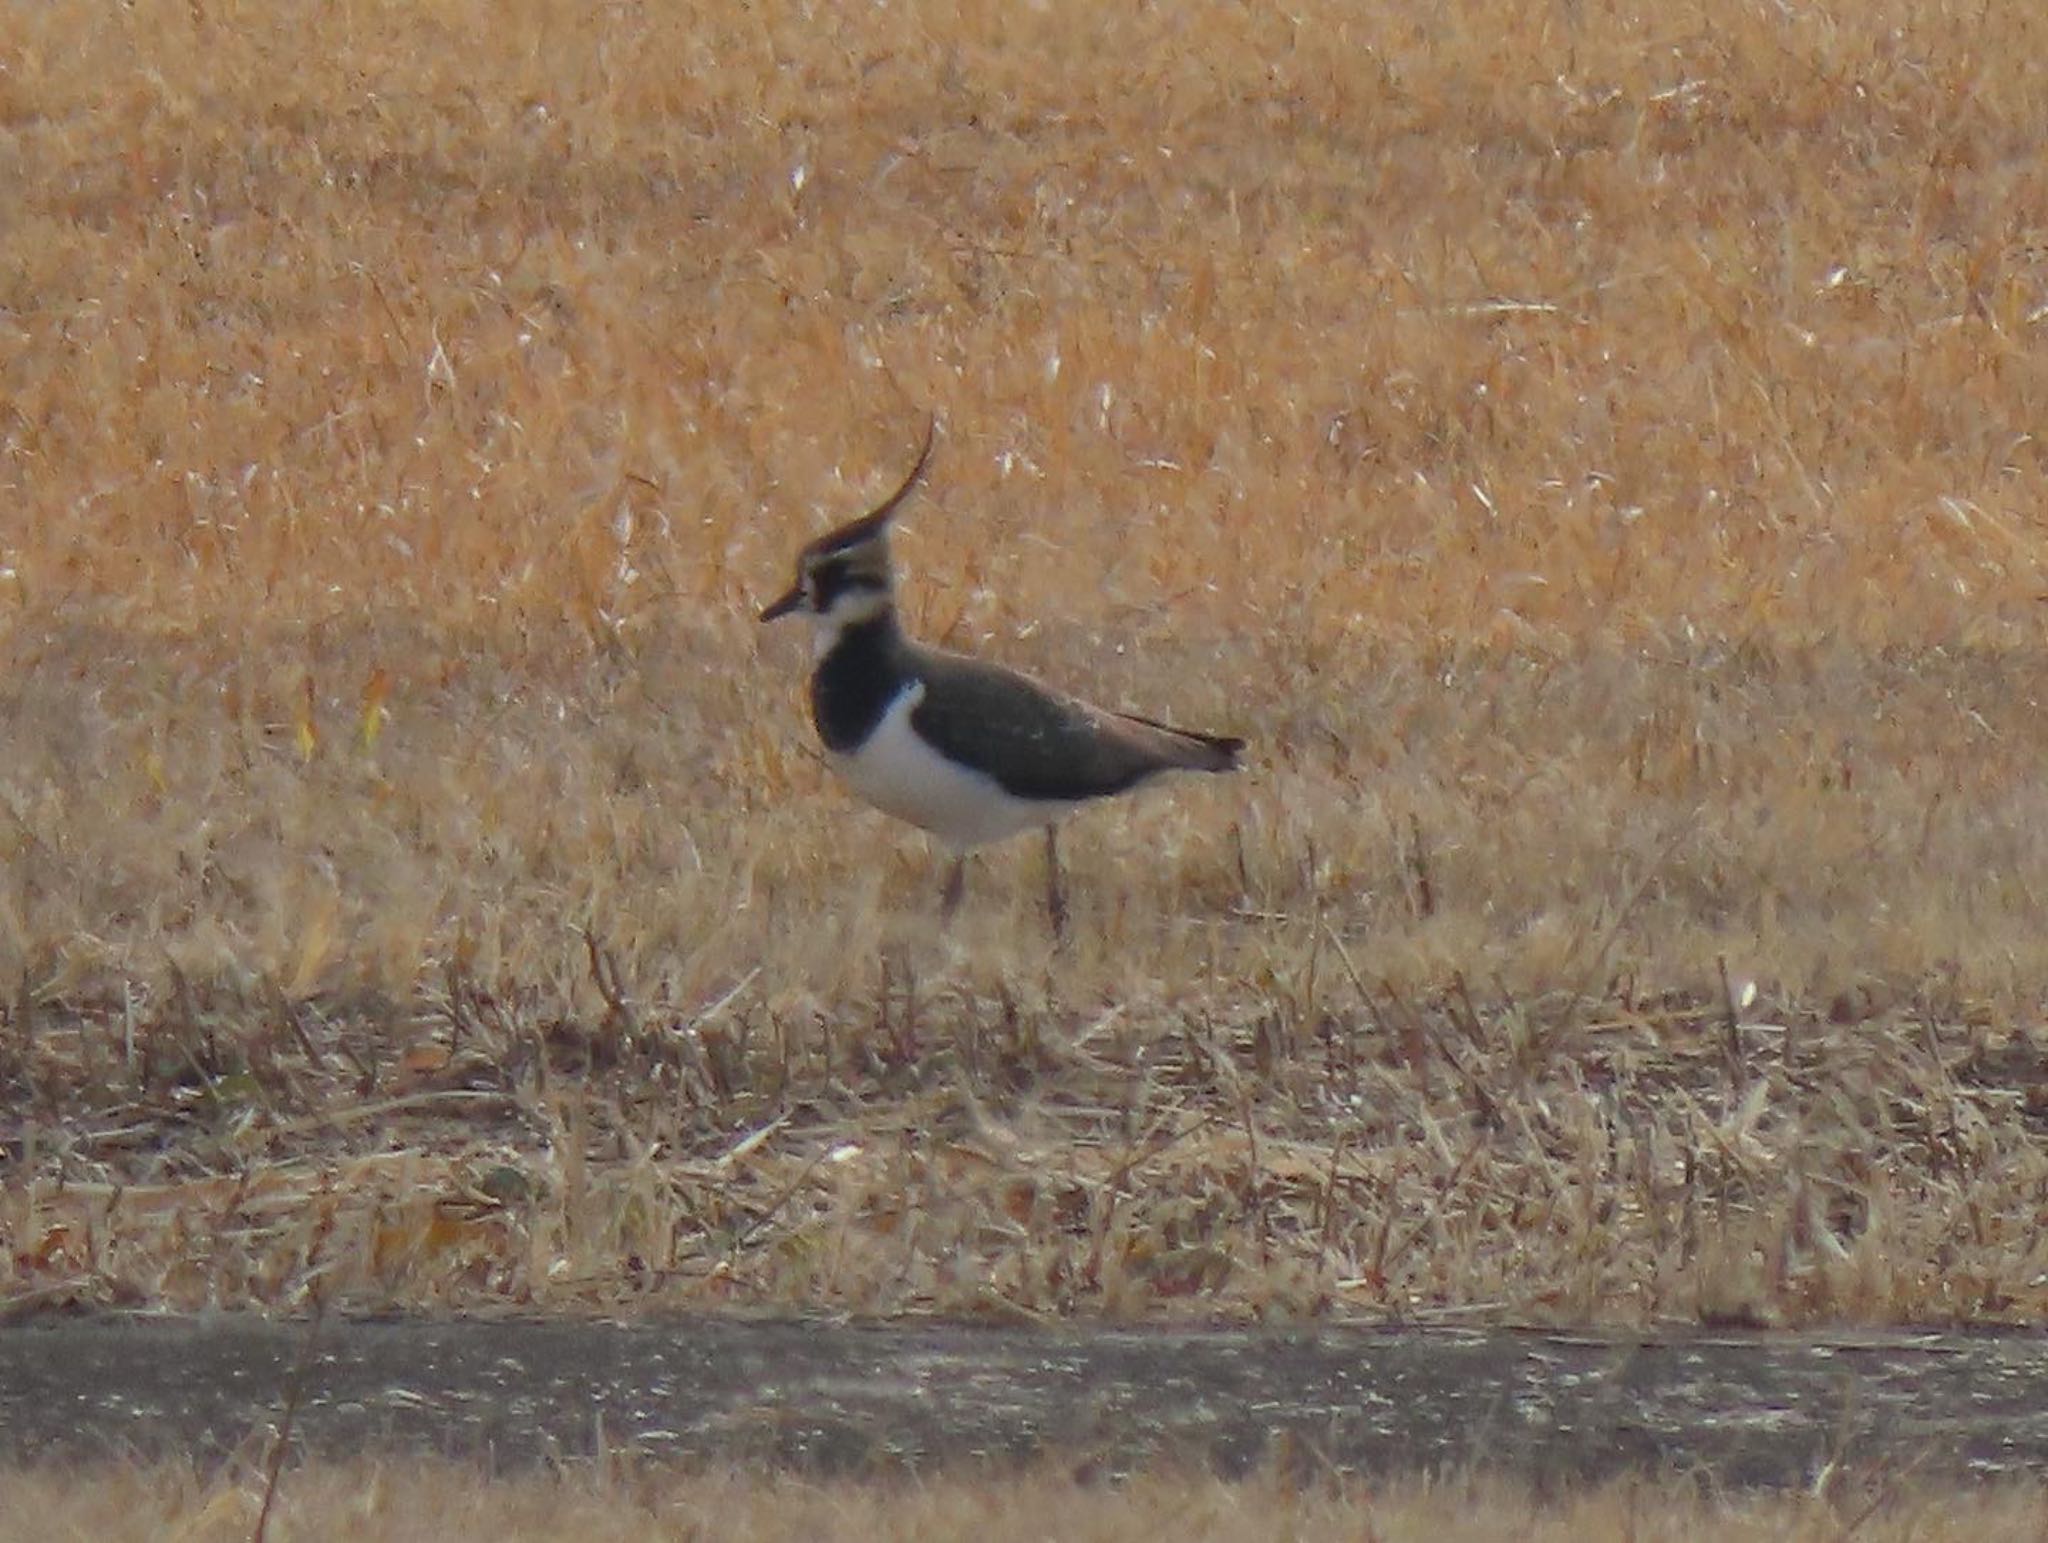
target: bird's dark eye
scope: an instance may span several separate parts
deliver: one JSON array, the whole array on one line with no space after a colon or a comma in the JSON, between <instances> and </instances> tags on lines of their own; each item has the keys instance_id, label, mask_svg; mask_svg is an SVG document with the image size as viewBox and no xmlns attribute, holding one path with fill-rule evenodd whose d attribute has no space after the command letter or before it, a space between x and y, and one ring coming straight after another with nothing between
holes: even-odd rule
<instances>
[{"instance_id":1,"label":"bird's dark eye","mask_svg":"<svg viewBox=\"0 0 2048 1543\"><path fill-rule=\"evenodd\" d=\"M813 608L821 612L828 610L846 586L847 575L844 569L836 565L823 567L814 570L806 576L806 595Z\"/></svg>"}]
</instances>

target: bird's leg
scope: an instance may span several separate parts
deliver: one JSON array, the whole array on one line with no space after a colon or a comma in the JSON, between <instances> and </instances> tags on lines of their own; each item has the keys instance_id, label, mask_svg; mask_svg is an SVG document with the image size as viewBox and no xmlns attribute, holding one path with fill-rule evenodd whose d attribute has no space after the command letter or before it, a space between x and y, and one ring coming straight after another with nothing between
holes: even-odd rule
<instances>
[{"instance_id":1,"label":"bird's leg","mask_svg":"<svg viewBox=\"0 0 2048 1543\"><path fill-rule=\"evenodd\" d=\"M1066 935L1067 909L1057 848L1057 827L1049 822L1045 827L1046 841L1047 894L1048 911L1054 943L1064 943Z\"/></svg>"},{"instance_id":2,"label":"bird's leg","mask_svg":"<svg viewBox=\"0 0 2048 1543\"><path fill-rule=\"evenodd\" d=\"M958 909L964 896L966 883L965 854L955 855L942 891L941 923L950 923Z\"/></svg>"}]
</instances>

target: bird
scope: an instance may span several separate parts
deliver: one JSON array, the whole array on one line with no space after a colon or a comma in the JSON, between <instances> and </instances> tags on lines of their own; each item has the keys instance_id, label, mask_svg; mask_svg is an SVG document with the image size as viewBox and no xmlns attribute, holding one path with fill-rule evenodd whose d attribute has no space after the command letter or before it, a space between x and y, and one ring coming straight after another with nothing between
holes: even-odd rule
<instances>
[{"instance_id":1,"label":"bird","mask_svg":"<svg viewBox=\"0 0 2048 1543\"><path fill-rule=\"evenodd\" d=\"M829 768L866 803L928 832L953 855L941 899L941 918L950 922L964 895L968 854L1039 825L1045 832L1048 915L1055 940L1065 937L1067 909L1058 856L1057 821L1082 806L1131 791L1167 772L1237 770L1246 742L1239 737L1186 730L1152 718L1101 708L1002 664L933 647L906 635L898 615L889 542L890 522L925 474L938 434L935 414L913 467L893 493L872 511L809 542L797 556L794 584L759 613L762 624L800 613L813 628L814 664L809 684L810 713Z\"/></svg>"}]
</instances>

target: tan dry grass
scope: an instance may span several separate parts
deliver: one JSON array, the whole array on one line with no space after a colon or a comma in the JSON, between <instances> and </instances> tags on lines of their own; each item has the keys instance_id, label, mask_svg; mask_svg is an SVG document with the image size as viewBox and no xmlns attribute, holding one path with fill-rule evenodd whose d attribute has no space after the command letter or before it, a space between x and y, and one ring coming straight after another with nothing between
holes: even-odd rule
<instances>
[{"instance_id":1,"label":"tan dry grass","mask_svg":"<svg viewBox=\"0 0 2048 1543\"><path fill-rule=\"evenodd\" d=\"M1771 1540L1775 1543L1832 1543L1850 1536L1869 1543L1987 1543L2038 1538L2044 1497L2031 1485L1951 1491L1888 1487L1830 1497L1711 1495L1679 1482L1635 1480L1547 1495L1519 1485L1469 1480L1297 1486L1266 1477L1231 1484L1202 1474L1156 1472L1116 1485L1080 1481L1060 1471L865 1482L679 1474L657 1469L484 1480L473 1470L445 1463L316 1464L285 1472L269 1535L280 1543L320 1539L588 1539L840 1540L980 1538L992 1543L1053 1538L1083 1543L1172 1536L1226 1543L1236 1540L1432 1540L1485 1543L1511 1536L1539 1543ZM118 1467L0 1472L0 1542L70 1536L115 1543L130 1538L198 1543L246 1537L262 1505L263 1481L257 1474L197 1475L187 1468Z\"/></svg>"},{"instance_id":2,"label":"tan dry grass","mask_svg":"<svg viewBox=\"0 0 2048 1543\"><path fill-rule=\"evenodd\" d=\"M0 979L9 982L0 1289L10 1301L292 1302L316 1279L362 1304L702 1302L1015 1312L1468 1312L1547 1317L1971 1318L2041 1311L2043 843L2037 627L2043 593L2043 20L2034 6L1519 5L1098 8L207 4L24 9L0 43L0 167L23 195L0 237ZM1088 817L1070 844L1080 942L1056 957L1042 940L1029 853L995 854L958 938L927 938L933 873L916 843L825 785L797 706L800 648L752 625L799 540L895 474L929 404L946 414L945 445L901 545L917 625L1127 703L1251 736L1255 770Z\"/></svg>"}]
</instances>

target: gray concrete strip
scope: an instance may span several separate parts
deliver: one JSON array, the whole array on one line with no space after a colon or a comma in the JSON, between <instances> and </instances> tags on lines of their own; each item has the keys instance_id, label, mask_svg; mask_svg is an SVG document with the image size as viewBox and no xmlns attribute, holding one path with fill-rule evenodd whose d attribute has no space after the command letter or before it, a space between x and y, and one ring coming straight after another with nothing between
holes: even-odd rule
<instances>
[{"instance_id":1,"label":"gray concrete strip","mask_svg":"<svg viewBox=\"0 0 2048 1543\"><path fill-rule=\"evenodd\" d=\"M1006 1329L940 1324L877 1325L697 1318L619 1323L482 1320L329 1320L306 1360L295 1442L305 1453L426 1452L511 1467L604 1453L856 1472L1052 1457L1111 1473L1161 1458L1197 1461L1233 1475L1275 1458L1373 1474L1482 1468L1557 1482L1637 1471L1694 1472L1728 1486L1806 1486L1829 1464L1946 1478L2048 1476L2048 1338L2040 1334L1684 1335L1640 1339L1527 1332L1325 1328L1284 1332ZM308 1339L305 1325L225 1315L199 1319L55 1318L0 1328L0 1453L11 1460L219 1454L272 1425Z\"/></svg>"}]
</instances>

